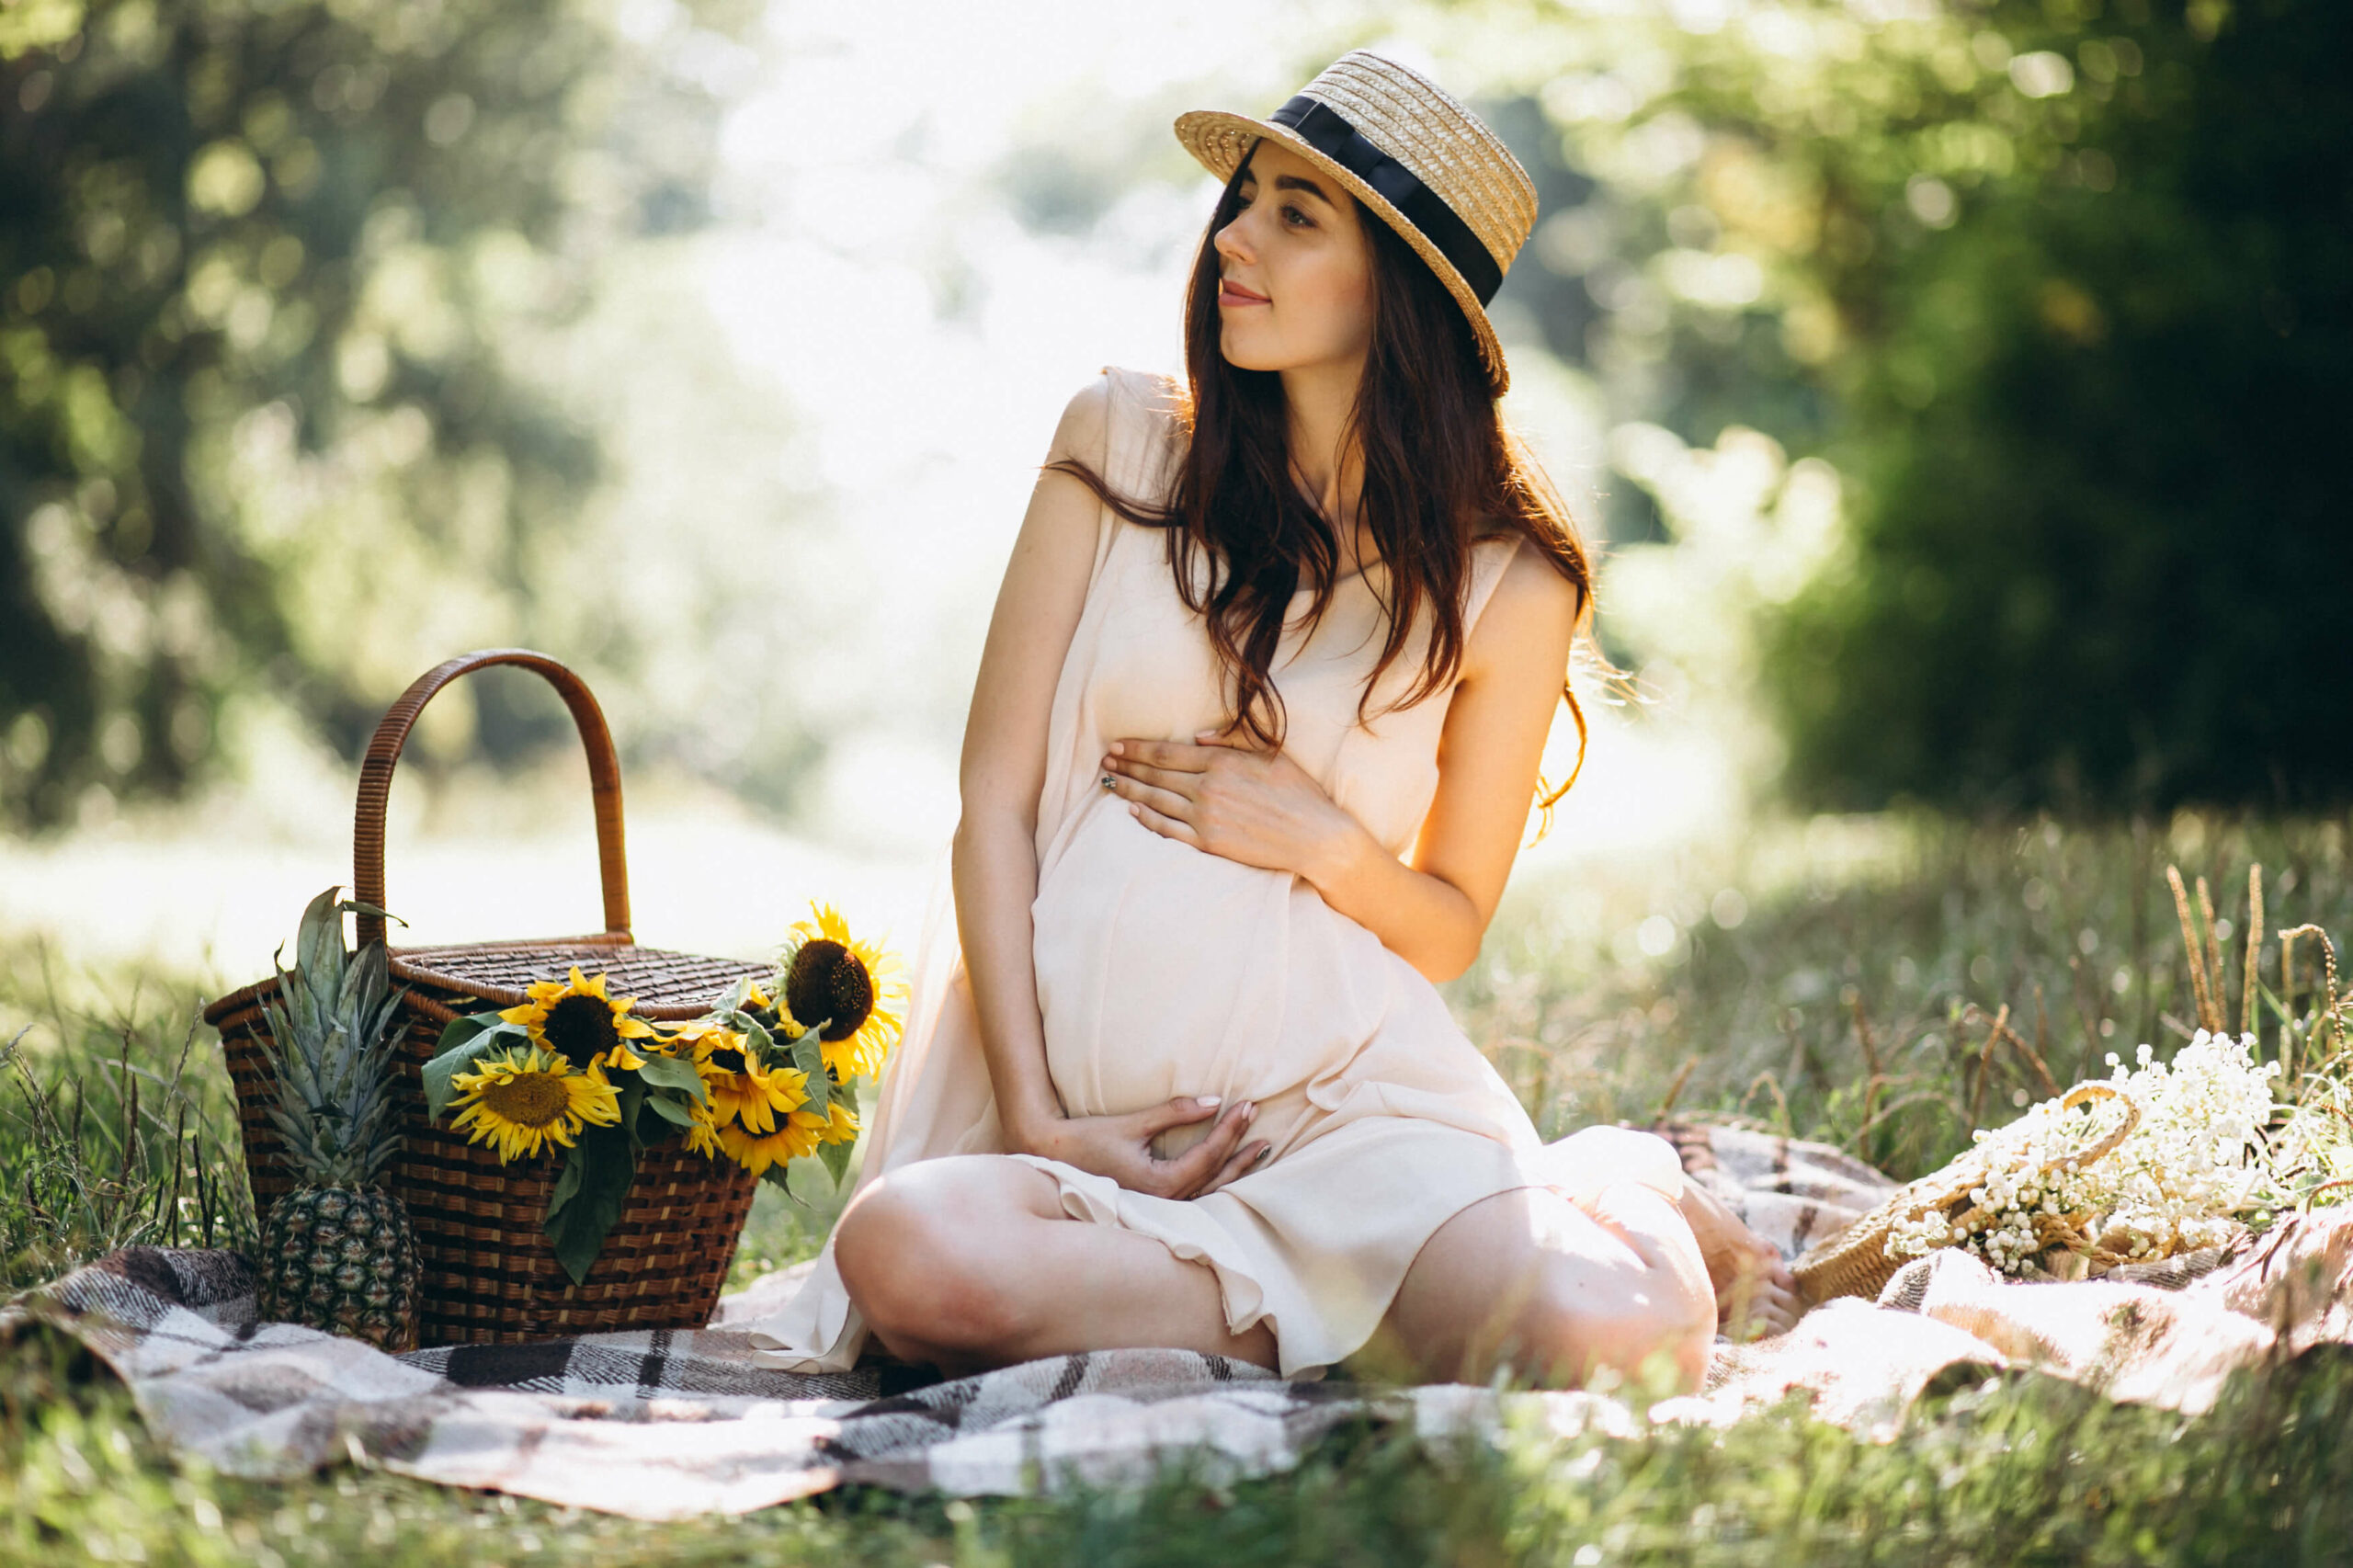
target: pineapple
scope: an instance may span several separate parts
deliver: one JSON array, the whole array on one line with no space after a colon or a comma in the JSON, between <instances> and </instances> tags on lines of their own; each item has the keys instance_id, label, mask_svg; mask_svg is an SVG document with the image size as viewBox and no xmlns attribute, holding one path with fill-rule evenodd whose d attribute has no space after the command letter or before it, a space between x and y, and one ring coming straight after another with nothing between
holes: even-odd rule
<instances>
[{"instance_id":1,"label":"pineapple","mask_svg":"<svg viewBox=\"0 0 2353 1568\"><path fill-rule=\"evenodd\" d=\"M268 1006L269 1036L264 1042L274 1070L278 1102L268 1112L281 1137L297 1187L273 1204L259 1237L259 1311L265 1321L291 1322L365 1340L391 1352L415 1348L419 1265L409 1219L400 1200L378 1186L401 1140L393 1071L399 999L389 984L384 944L375 941L355 955L346 949L335 888L313 899L302 919L294 970L279 971L279 996Z\"/></svg>"}]
</instances>

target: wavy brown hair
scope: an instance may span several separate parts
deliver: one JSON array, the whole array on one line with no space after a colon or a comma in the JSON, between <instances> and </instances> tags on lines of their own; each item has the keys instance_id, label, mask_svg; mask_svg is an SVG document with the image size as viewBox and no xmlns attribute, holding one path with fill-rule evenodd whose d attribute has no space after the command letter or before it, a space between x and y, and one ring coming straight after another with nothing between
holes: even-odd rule
<instances>
[{"instance_id":1,"label":"wavy brown hair","mask_svg":"<svg viewBox=\"0 0 2353 1568\"><path fill-rule=\"evenodd\" d=\"M1579 632L1591 619L1592 579L1588 555L1564 507L1531 457L1504 424L1462 310L1422 258L1382 219L1358 204L1371 252L1375 302L1368 357L1348 424L1363 461L1358 510L1388 570L1387 641L1358 706L1358 722L1381 675L1401 655L1426 603L1435 619L1419 677L1392 707L1409 707L1447 687L1459 669L1466 639L1462 608L1475 537L1518 529L1579 590ZM1188 394L1178 405L1186 449L1167 499L1159 505L1115 494L1091 465L1074 457L1046 466L1080 479L1122 518L1165 531L1170 568L1186 608L1202 615L1221 665L1233 683L1233 712L1258 743L1279 748L1284 729L1280 695L1268 677L1292 597L1304 584L1313 586L1311 628L1331 603L1341 548L1335 528L1291 479L1286 404L1279 373L1236 368L1221 352L1220 261L1214 236L1238 214L1248 158L1226 184L1199 248L1185 308ZM1588 732L1566 672L1562 689L1579 731L1578 764L1556 790L1536 781L1544 824L1582 767ZM1211 562L1205 594L1195 581L1198 552Z\"/></svg>"}]
</instances>

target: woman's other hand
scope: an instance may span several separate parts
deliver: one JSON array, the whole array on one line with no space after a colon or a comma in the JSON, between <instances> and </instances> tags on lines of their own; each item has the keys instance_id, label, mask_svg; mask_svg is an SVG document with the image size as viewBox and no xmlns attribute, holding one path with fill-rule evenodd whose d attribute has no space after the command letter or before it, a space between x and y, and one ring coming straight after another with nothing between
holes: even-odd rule
<instances>
[{"instance_id":1,"label":"woman's other hand","mask_svg":"<svg viewBox=\"0 0 2353 1568\"><path fill-rule=\"evenodd\" d=\"M1219 1098L1180 1096L1159 1106L1123 1115L1053 1119L1021 1140L1021 1151L1051 1158L1111 1179L1123 1187L1150 1196L1181 1199L1203 1196L1256 1167L1272 1146L1265 1142L1242 1142L1256 1114L1256 1107L1245 1100L1221 1110ZM1174 1159L1160 1159L1152 1153L1151 1141L1162 1131L1212 1118L1218 1121L1206 1137Z\"/></svg>"},{"instance_id":2,"label":"woman's other hand","mask_svg":"<svg viewBox=\"0 0 2353 1568\"><path fill-rule=\"evenodd\" d=\"M1313 877L1314 869L1344 853L1366 830L1285 752L1256 745L1246 731L1199 731L1194 744L1127 737L1113 741L1101 764L1116 792L1130 803L1130 812L1152 830L1233 861Z\"/></svg>"}]
</instances>

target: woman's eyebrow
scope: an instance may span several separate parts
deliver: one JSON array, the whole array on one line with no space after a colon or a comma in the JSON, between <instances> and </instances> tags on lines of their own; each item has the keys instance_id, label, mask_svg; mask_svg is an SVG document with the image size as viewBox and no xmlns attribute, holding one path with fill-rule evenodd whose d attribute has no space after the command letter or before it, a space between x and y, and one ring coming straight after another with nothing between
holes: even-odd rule
<instances>
[{"instance_id":1,"label":"woman's eyebrow","mask_svg":"<svg viewBox=\"0 0 2353 1568\"><path fill-rule=\"evenodd\" d=\"M1327 205L1335 205L1326 192L1313 181L1297 176L1281 175L1275 176L1274 185L1278 190L1302 191L1312 195Z\"/></svg>"}]
</instances>

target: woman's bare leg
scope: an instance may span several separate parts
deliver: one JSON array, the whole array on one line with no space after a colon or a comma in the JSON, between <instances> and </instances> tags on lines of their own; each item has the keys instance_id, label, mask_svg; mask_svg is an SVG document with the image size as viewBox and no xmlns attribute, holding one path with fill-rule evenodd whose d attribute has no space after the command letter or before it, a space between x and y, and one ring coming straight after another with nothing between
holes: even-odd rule
<instances>
[{"instance_id":1,"label":"woman's bare leg","mask_svg":"<svg viewBox=\"0 0 2353 1568\"><path fill-rule=\"evenodd\" d=\"M1605 1188L1587 1211L1550 1188L1524 1188L1499 1194L1466 1208L1434 1233L1410 1267L1383 1324L1383 1338L1424 1378L1485 1382L1502 1364L1532 1381L1555 1385L1581 1384L1605 1368L1631 1376L1662 1356L1690 1386L1702 1378L1718 1316L1710 1277L1690 1229L1665 1197L1646 1187L1626 1182Z\"/></svg>"},{"instance_id":2,"label":"woman's bare leg","mask_svg":"<svg viewBox=\"0 0 2353 1568\"><path fill-rule=\"evenodd\" d=\"M889 1174L858 1195L840 1220L835 1237L835 1261L851 1298L885 1349L904 1360L932 1363L950 1377L1057 1354L1122 1347L1167 1346L1222 1355L1271 1369L1277 1365L1275 1335L1263 1321L1239 1336L1227 1333L1217 1279L1208 1266L1180 1260L1161 1242L1119 1227L1072 1219L1063 1212L1054 1178L1017 1160L985 1153L922 1161Z\"/></svg>"}]
</instances>

